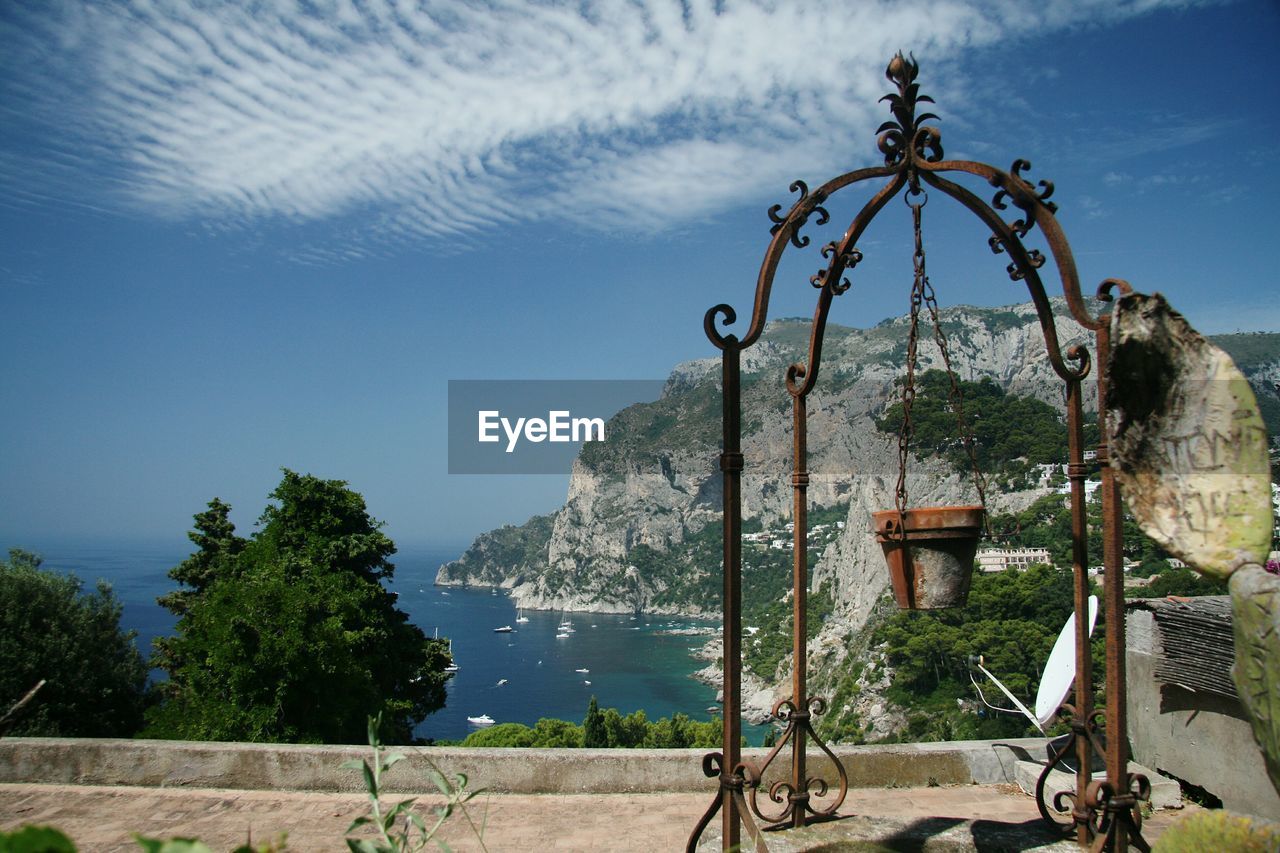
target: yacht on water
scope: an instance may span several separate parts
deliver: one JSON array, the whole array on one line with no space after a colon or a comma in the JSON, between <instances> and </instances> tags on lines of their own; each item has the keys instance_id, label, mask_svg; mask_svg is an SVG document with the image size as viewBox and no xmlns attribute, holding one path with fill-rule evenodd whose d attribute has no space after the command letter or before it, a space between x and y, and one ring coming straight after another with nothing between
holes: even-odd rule
<instances>
[{"instance_id":1,"label":"yacht on water","mask_svg":"<svg viewBox=\"0 0 1280 853\"><path fill-rule=\"evenodd\" d=\"M518 608L518 615L515 623L526 623L530 621L529 618L523 615L523 607Z\"/></svg>"},{"instance_id":2,"label":"yacht on water","mask_svg":"<svg viewBox=\"0 0 1280 853\"><path fill-rule=\"evenodd\" d=\"M492 726L496 721L486 713L478 716L468 716L467 720L469 724L480 727Z\"/></svg>"},{"instance_id":3,"label":"yacht on water","mask_svg":"<svg viewBox=\"0 0 1280 853\"><path fill-rule=\"evenodd\" d=\"M513 627L510 625L504 625L506 626L497 627L492 630L496 633L510 633L514 631Z\"/></svg>"}]
</instances>

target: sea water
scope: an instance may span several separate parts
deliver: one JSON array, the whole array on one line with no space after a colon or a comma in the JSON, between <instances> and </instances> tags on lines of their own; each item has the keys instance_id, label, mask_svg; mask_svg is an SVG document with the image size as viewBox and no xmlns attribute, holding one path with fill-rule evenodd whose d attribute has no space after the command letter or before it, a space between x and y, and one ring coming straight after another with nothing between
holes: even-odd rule
<instances>
[{"instance_id":1,"label":"sea water","mask_svg":"<svg viewBox=\"0 0 1280 853\"><path fill-rule=\"evenodd\" d=\"M459 670L448 680L446 707L428 716L414 731L419 738L459 740L477 729L466 718L487 715L496 721L533 725L543 717L581 723L593 695L601 708L616 708L624 715L643 709L651 721L680 712L696 720L709 720L717 690L691 677L707 663L695 654L709 637L684 631L715 628L715 622L648 615L602 614L524 610L529 622L519 623L514 603L501 590L436 587L433 580L440 564L456 557L453 552L409 551L395 555L395 581L388 587L398 594L398 606L429 636L448 638ZM76 543L31 543L44 558L44 568L75 573L89 589L100 578L109 582L123 607L122 627L137 632L138 648L149 655L153 638L172 634L177 618L155 603L156 597L177 588L166 572L189 554L179 545ZM760 744L765 727L743 726L751 745ZM568 621L574 630L566 637L559 638L561 622ZM509 634L492 629L511 625Z\"/></svg>"}]
</instances>

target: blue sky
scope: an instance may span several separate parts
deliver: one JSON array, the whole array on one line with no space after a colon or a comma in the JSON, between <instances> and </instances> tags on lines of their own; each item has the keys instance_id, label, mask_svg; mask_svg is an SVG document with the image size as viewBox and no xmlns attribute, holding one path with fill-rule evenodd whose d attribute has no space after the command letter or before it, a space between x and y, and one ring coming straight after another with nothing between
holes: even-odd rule
<instances>
[{"instance_id":1,"label":"blue sky","mask_svg":"<svg viewBox=\"0 0 1280 853\"><path fill-rule=\"evenodd\" d=\"M444 409L449 378L661 379L675 362L713 354L700 329L704 309L725 300L747 311L768 232L767 206L788 202L790 180L821 181L875 161L874 128L885 118L883 65L897 48L915 52L924 90L936 98L947 155L1007 166L1018 156L1032 160L1031 177L1050 179L1087 288L1112 275L1163 293L1204 332L1280 329L1275 266L1280 15L1275 2L721 2L254 2L5 2L0 14L0 545L35 545L67 536L183 541L191 516L217 494L248 530L284 467L350 481L402 546L458 547L482 530L552 509L563 500L567 477L447 476ZM1006 304L1027 298L988 250L977 222L935 203L925 212L931 276L942 304ZM906 310L911 267L905 213L868 234L854 287L836 306L834 321L865 326ZM810 315L819 241L778 279L772 316Z\"/></svg>"}]
</instances>

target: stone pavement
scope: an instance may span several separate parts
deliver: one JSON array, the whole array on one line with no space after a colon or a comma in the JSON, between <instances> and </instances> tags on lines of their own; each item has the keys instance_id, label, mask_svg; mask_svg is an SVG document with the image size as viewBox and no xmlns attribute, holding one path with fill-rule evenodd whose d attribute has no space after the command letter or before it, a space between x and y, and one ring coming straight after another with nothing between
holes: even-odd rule
<instances>
[{"instance_id":1,"label":"stone pavement","mask_svg":"<svg viewBox=\"0 0 1280 853\"><path fill-rule=\"evenodd\" d=\"M368 798L357 794L9 783L0 785L0 827L10 829L26 822L57 826L76 841L81 851L138 851L130 836L137 832L154 837L197 836L216 851L228 850L250 837L260 842L287 831L290 851L344 851L343 833L353 819L366 812ZM710 802L715 790L704 793L480 795L467 808L477 824L484 819L484 847L491 851L583 851L682 850L689 832ZM1039 819L1033 800L1011 785L959 785L915 788L852 788L840 813L913 820L926 817L972 818L1020 824ZM451 817L441 835L456 851L482 849L461 814ZM1183 812L1159 812L1145 824L1149 842ZM427 795L418 801L425 805L441 802L440 797ZM403 797L394 795L386 799L394 803Z\"/></svg>"}]
</instances>

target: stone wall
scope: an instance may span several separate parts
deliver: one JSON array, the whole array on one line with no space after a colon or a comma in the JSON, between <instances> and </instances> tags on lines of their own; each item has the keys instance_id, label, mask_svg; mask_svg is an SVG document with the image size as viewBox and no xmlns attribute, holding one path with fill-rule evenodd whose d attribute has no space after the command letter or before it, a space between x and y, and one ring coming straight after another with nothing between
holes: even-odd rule
<instances>
[{"instance_id":1,"label":"stone wall","mask_svg":"<svg viewBox=\"0 0 1280 853\"><path fill-rule=\"evenodd\" d=\"M1130 740L1135 761L1201 787L1222 800L1225 809L1274 820L1280 818L1280 798L1269 783L1262 757L1238 699L1230 699L1209 691L1194 691L1157 679L1156 671L1163 643L1154 614L1139 601L1129 603L1126 624L1127 701Z\"/></svg>"}]
</instances>

